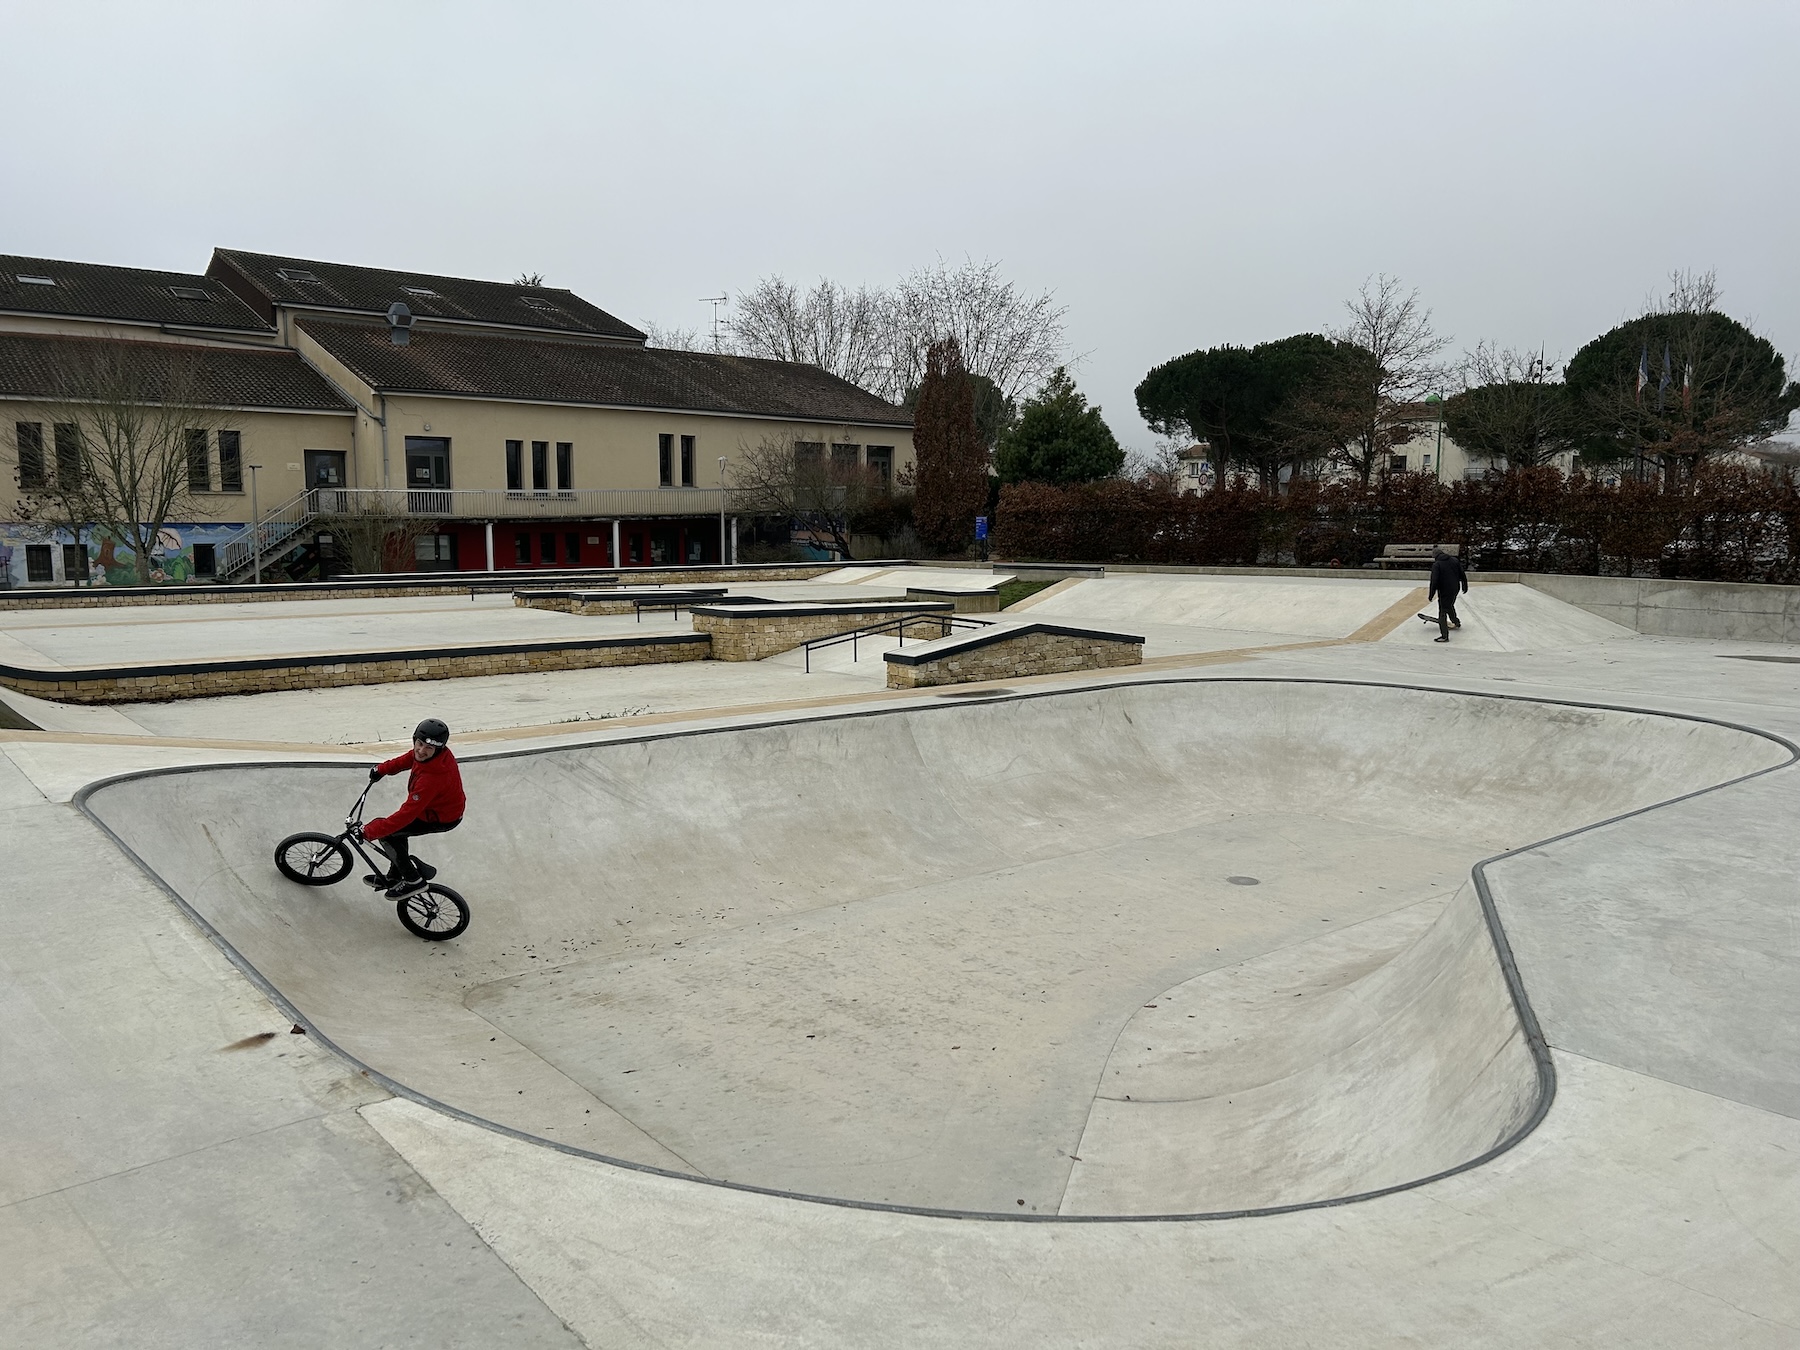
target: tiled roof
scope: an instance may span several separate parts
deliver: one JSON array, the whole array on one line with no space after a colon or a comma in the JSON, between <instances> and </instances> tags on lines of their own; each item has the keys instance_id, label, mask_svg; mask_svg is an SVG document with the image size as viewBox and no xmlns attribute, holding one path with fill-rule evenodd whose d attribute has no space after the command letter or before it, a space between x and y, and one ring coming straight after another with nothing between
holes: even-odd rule
<instances>
[{"instance_id":1,"label":"tiled roof","mask_svg":"<svg viewBox=\"0 0 1800 1350\"><path fill-rule=\"evenodd\" d=\"M109 388L149 400L171 389L196 406L350 412L354 407L291 349L261 349L0 333L0 398L51 401L105 396Z\"/></svg>"},{"instance_id":2,"label":"tiled roof","mask_svg":"<svg viewBox=\"0 0 1800 1350\"><path fill-rule=\"evenodd\" d=\"M579 341L479 333L445 328L414 327L408 346L394 346L385 323L304 317L298 327L372 387L382 391L737 414L773 418L911 427L907 412L816 366L761 359Z\"/></svg>"},{"instance_id":3,"label":"tiled roof","mask_svg":"<svg viewBox=\"0 0 1800 1350\"><path fill-rule=\"evenodd\" d=\"M271 326L220 282L197 275L0 254L0 310L32 314L266 332ZM174 288L205 293L207 299L178 296Z\"/></svg>"},{"instance_id":4,"label":"tiled roof","mask_svg":"<svg viewBox=\"0 0 1800 1350\"><path fill-rule=\"evenodd\" d=\"M260 296L270 305L346 310L385 315L392 303L403 302L415 316L563 331L641 342L646 335L567 290L372 268L215 248L208 274L227 281L235 279L242 295L248 282L248 300Z\"/></svg>"}]
</instances>

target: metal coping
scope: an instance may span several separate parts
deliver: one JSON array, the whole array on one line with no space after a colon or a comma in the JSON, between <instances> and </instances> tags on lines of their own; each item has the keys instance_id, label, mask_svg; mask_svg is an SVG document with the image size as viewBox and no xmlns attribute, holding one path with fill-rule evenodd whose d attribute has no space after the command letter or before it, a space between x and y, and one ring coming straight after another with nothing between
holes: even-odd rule
<instances>
[{"instance_id":1,"label":"metal coping","mask_svg":"<svg viewBox=\"0 0 1800 1350\"><path fill-rule=\"evenodd\" d=\"M764 602L752 617L793 617L855 613L896 614L933 614L953 612L953 605L949 602L923 601L860 601L848 600L827 603L811 602ZM693 606L692 613L713 615L717 612L713 605ZM731 610L740 610L748 606L732 606Z\"/></svg>"},{"instance_id":2,"label":"metal coping","mask_svg":"<svg viewBox=\"0 0 1800 1350\"><path fill-rule=\"evenodd\" d=\"M884 659L891 663L912 666L928 663L953 653L977 648L1033 634L1041 633L1141 645L1145 642L1145 637L1099 630L1079 628L1044 622L1027 622L1016 625L996 624L981 629L931 640L924 646L910 650L899 648L885 652Z\"/></svg>"},{"instance_id":3,"label":"metal coping","mask_svg":"<svg viewBox=\"0 0 1800 1350\"><path fill-rule=\"evenodd\" d=\"M119 774L85 785L72 801L285 1017L364 1076L400 1098L499 1135L621 1169L733 1191L840 1208L929 1218L1001 1223L1066 1224L1185 1223L1268 1217L1346 1206L1412 1190L1482 1167L1519 1145L1543 1122L1554 1100L1558 1080L1548 1044L1527 994L1485 874L1494 863L1776 772L1800 762L1800 745L1764 729L1699 715L1623 705L1380 681L1314 678L1196 676L1184 678L1103 681L1066 689L999 695L978 705L1084 695L1125 687L1221 684L1304 685L1385 689L1632 714L1720 727L1771 741L1789 752L1783 762L1495 854L1472 865L1471 876L1503 977L1536 1066L1538 1095L1531 1112L1512 1132L1477 1157L1420 1178L1346 1196L1274 1206L1191 1213L1107 1215L1024 1214L946 1209L833 1197L702 1176L594 1152L492 1121L419 1092L358 1059L327 1036L95 813L89 799L108 787L143 779L225 769L283 768L344 770L341 762L299 760L187 765ZM970 705L936 700L836 713L780 717L728 726L679 729L466 756L463 762L499 760L578 749L637 744L775 727L955 709Z\"/></svg>"}]
</instances>

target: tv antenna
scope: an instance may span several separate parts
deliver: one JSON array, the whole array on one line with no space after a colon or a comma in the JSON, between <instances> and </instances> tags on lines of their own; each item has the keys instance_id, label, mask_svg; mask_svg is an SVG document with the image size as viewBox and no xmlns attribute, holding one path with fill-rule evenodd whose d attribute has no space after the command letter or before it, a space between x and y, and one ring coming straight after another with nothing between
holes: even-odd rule
<instances>
[{"instance_id":1,"label":"tv antenna","mask_svg":"<svg viewBox=\"0 0 1800 1350\"><path fill-rule=\"evenodd\" d=\"M701 297L699 303L709 303L712 307L712 343L715 351L720 349L720 307L729 303L728 293L717 296Z\"/></svg>"}]
</instances>

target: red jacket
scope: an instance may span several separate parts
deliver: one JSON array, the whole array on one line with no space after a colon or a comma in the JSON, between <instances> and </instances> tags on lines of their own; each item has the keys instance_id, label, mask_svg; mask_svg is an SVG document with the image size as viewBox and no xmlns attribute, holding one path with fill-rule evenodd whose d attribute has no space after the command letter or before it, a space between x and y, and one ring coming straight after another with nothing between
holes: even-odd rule
<instances>
[{"instance_id":1,"label":"red jacket","mask_svg":"<svg viewBox=\"0 0 1800 1350\"><path fill-rule=\"evenodd\" d=\"M466 800L457 761L448 747L442 747L428 760L419 763L409 751L379 765L380 772L385 776L410 768L407 796L400 808L393 813L364 825L364 836L372 840L387 836L416 821L449 825L460 820L465 812Z\"/></svg>"}]
</instances>

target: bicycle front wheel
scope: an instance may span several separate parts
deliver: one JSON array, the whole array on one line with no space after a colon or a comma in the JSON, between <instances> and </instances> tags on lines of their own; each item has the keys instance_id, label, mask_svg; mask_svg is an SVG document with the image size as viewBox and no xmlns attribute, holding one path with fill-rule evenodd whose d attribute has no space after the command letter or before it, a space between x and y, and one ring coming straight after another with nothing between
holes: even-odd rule
<instances>
[{"instance_id":1,"label":"bicycle front wheel","mask_svg":"<svg viewBox=\"0 0 1800 1350\"><path fill-rule=\"evenodd\" d=\"M353 865L351 855L339 838L318 832L304 832L287 837L276 847L275 860L278 871L291 880L307 886L322 886L336 883L349 873Z\"/></svg>"},{"instance_id":2,"label":"bicycle front wheel","mask_svg":"<svg viewBox=\"0 0 1800 1350\"><path fill-rule=\"evenodd\" d=\"M421 891L397 901L397 916L408 931L425 940L442 941L457 937L467 928L470 921L470 910L463 898L453 889L433 882Z\"/></svg>"}]
</instances>

